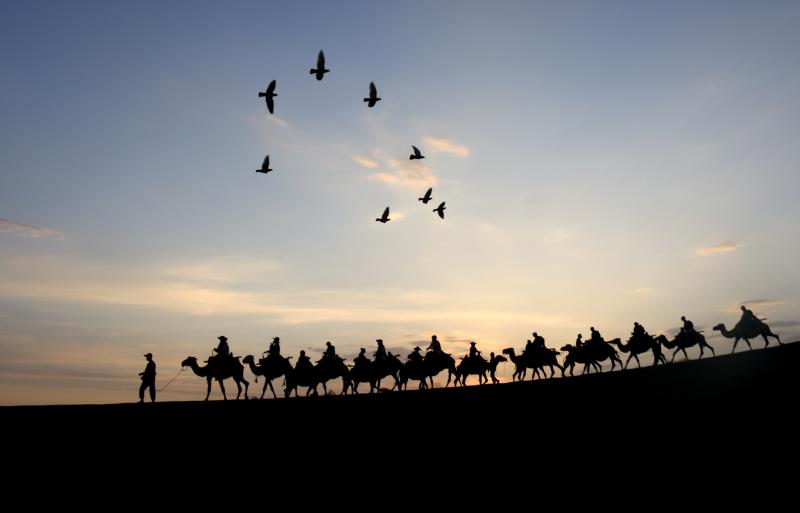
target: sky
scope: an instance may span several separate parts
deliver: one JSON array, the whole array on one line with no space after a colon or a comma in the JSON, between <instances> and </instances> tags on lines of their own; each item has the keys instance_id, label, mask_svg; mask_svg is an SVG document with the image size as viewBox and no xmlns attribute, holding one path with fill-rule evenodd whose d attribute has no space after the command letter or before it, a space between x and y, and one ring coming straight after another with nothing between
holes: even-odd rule
<instances>
[{"instance_id":1,"label":"sky","mask_svg":"<svg viewBox=\"0 0 800 513\"><path fill-rule=\"evenodd\" d=\"M736 324L739 304L746 303L786 341L800 339L800 275L797 270L800 173L800 5L796 2L352 2L4 2L0 19L0 404L135 402L146 351L154 353L160 386L178 375L158 400L201 399L205 380L179 371L185 356L207 357L223 333L236 355L261 354L275 335L281 337L283 354L320 353L328 339L349 359L379 338L403 356L436 333L449 353L463 355L472 339L485 354L523 345L535 330L558 348L595 325L606 338L627 337L635 320L652 333L674 334L686 314L720 353L733 346L710 328L719 323ZM256 94L277 79L275 114L271 115ZM331 70L320 83L309 73L321 48ZM372 80L382 100L372 110L362 101ZM274 173L255 174L267 153ZM442 200L448 204L444 221L431 211ZM411 144L420 148L426 159L410 162ZM434 200L426 206L416 200L430 187ZM514 370L505 363L498 373L506 381ZM390 223L374 221L390 205Z\"/></svg>"}]
</instances>

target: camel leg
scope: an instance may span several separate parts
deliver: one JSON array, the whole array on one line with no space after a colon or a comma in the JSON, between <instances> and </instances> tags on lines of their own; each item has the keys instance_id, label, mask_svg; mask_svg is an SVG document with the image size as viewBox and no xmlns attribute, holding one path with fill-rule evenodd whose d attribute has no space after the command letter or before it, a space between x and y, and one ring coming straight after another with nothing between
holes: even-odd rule
<instances>
[{"instance_id":1,"label":"camel leg","mask_svg":"<svg viewBox=\"0 0 800 513\"><path fill-rule=\"evenodd\" d=\"M205 401L208 401L210 395L212 378L208 376L207 381L207 397L206 395Z\"/></svg>"},{"instance_id":2,"label":"camel leg","mask_svg":"<svg viewBox=\"0 0 800 513\"><path fill-rule=\"evenodd\" d=\"M676 348L674 351L671 359L671 363L675 362L674 361L674 359L677 354L679 350L679 348Z\"/></svg>"},{"instance_id":3,"label":"camel leg","mask_svg":"<svg viewBox=\"0 0 800 513\"><path fill-rule=\"evenodd\" d=\"M633 356L632 352L627 359L623 368L623 369L627 369L627 367L630 361Z\"/></svg>"},{"instance_id":4,"label":"camel leg","mask_svg":"<svg viewBox=\"0 0 800 513\"><path fill-rule=\"evenodd\" d=\"M752 350L752 346L749 340L749 339L746 338L744 339L748 346L749 350Z\"/></svg>"},{"instance_id":5,"label":"camel leg","mask_svg":"<svg viewBox=\"0 0 800 513\"><path fill-rule=\"evenodd\" d=\"M558 364L556 364L556 368L557 367L561 370L562 378L566 377L565 376L565 368Z\"/></svg>"},{"instance_id":6,"label":"camel leg","mask_svg":"<svg viewBox=\"0 0 800 513\"><path fill-rule=\"evenodd\" d=\"M220 386L221 391L223 395L224 400L227 400L226 394L223 382L223 380L218 380L218 382Z\"/></svg>"},{"instance_id":7,"label":"camel leg","mask_svg":"<svg viewBox=\"0 0 800 513\"><path fill-rule=\"evenodd\" d=\"M269 387L272 393L274 398L277 398L277 395L271 382L273 380L268 380ZM263 395L262 393L262 397L263 399Z\"/></svg>"},{"instance_id":8,"label":"camel leg","mask_svg":"<svg viewBox=\"0 0 800 513\"><path fill-rule=\"evenodd\" d=\"M638 359L638 355L634 354L633 355L633 356L637 363L637 367L640 368L641 368L640 360Z\"/></svg>"},{"instance_id":9,"label":"camel leg","mask_svg":"<svg viewBox=\"0 0 800 513\"><path fill-rule=\"evenodd\" d=\"M685 348L686 347L682 348L681 349L681 350L683 353L686 360L688 361L688 355Z\"/></svg>"},{"instance_id":10,"label":"camel leg","mask_svg":"<svg viewBox=\"0 0 800 513\"><path fill-rule=\"evenodd\" d=\"M265 381L262 389L262 393L260 399L264 400L263 399L268 385L271 386L270 382L271 381L265 378Z\"/></svg>"}]
</instances>

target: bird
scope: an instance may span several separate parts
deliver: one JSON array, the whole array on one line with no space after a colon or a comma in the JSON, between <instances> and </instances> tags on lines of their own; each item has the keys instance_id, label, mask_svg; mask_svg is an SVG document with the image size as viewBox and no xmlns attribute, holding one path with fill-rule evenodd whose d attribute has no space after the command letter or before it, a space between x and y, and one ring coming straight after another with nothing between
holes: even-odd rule
<instances>
[{"instance_id":1,"label":"bird","mask_svg":"<svg viewBox=\"0 0 800 513\"><path fill-rule=\"evenodd\" d=\"M376 219L377 222L380 222L385 224L387 221L390 221L389 214L389 207L386 207L381 217Z\"/></svg>"},{"instance_id":2,"label":"bird","mask_svg":"<svg viewBox=\"0 0 800 513\"><path fill-rule=\"evenodd\" d=\"M417 147L412 145L412 148L414 152L414 154L410 155L409 158L411 160L419 159L423 159L425 158Z\"/></svg>"},{"instance_id":3,"label":"bird","mask_svg":"<svg viewBox=\"0 0 800 513\"><path fill-rule=\"evenodd\" d=\"M323 79L325 73L329 72L331 70L325 68L325 58L324 54L322 50L320 50L317 60L317 67L310 69L310 74L315 74L317 80L320 81Z\"/></svg>"},{"instance_id":4,"label":"bird","mask_svg":"<svg viewBox=\"0 0 800 513\"><path fill-rule=\"evenodd\" d=\"M260 97L265 97L266 104L270 113L273 114L274 112L274 102L273 98L277 96L277 93L274 92L276 87L276 80L272 80L267 87L266 92L259 92L258 95Z\"/></svg>"},{"instance_id":5,"label":"bird","mask_svg":"<svg viewBox=\"0 0 800 513\"><path fill-rule=\"evenodd\" d=\"M418 198L418 200L423 202L423 204L427 204L432 198L431 196L432 192L432 188L429 188L426 192L422 198Z\"/></svg>"},{"instance_id":6,"label":"bird","mask_svg":"<svg viewBox=\"0 0 800 513\"><path fill-rule=\"evenodd\" d=\"M259 173L263 173L266 174L272 171L273 171L269 166L269 155L266 155L262 164L262 165L261 169L257 169L255 172Z\"/></svg>"},{"instance_id":7,"label":"bird","mask_svg":"<svg viewBox=\"0 0 800 513\"><path fill-rule=\"evenodd\" d=\"M382 99L377 97L377 90L374 82L370 82L370 97L362 99L364 102L368 102L368 107L373 107L377 102Z\"/></svg>"},{"instance_id":8,"label":"bird","mask_svg":"<svg viewBox=\"0 0 800 513\"><path fill-rule=\"evenodd\" d=\"M437 208L432 211L437 212L440 218L444 219L444 210L446 209L445 204L445 202L442 202Z\"/></svg>"}]
</instances>

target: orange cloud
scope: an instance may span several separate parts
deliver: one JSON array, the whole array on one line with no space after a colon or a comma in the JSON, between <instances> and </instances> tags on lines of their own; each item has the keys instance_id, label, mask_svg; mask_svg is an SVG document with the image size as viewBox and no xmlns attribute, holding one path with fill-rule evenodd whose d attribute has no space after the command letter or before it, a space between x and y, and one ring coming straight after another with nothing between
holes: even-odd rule
<instances>
[{"instance_id":1,"label":"orange cloud","mask_svg":"<svg viewBox=\"0 0 800 513\"><path fill-rule=\"evenodd\" d=\"M31 238L36 239L49 237L58 240L64 240L65 236L64 234L55 230L43 228L37 226L19 223L6 219L0 218L0 233L9 233L22 238Z\"/></svg>"},{"instance_id":2,"label":"orange cloud","mask_svg":"<svg viewBox=\"0 0 800 513\"><path fill-rule=\"evenodd\" d=\"M426 137L424 140L425 145L434 152L447 153L463 157L469 156L470 151L466 146L455 143L447 138L442 138Z\"/></svg>"},{"instance_id":3,"label":"orange cloud","mask_svg":"<svg viewBox=\"0 0 800 513\"><path fill-rule=\"evenodd\" d=\"M700 257L704 257L712 255L721 253L725 253L734 251L742 245L732 241L724 241L716 245L697 248L694 252L696 256Z\"/></svg>"},{"instance_id":4,"label":"orange cloud","mask_svg":"<svg viewBox=\"0 0 800 513\"><path fill-rule=\"evenodd\" d=\"M367 168L373 169L379 167L379 163L373 160L364 157L356 156L352 156L353 160L359 164Z\"/></svg>"}]
</instances>

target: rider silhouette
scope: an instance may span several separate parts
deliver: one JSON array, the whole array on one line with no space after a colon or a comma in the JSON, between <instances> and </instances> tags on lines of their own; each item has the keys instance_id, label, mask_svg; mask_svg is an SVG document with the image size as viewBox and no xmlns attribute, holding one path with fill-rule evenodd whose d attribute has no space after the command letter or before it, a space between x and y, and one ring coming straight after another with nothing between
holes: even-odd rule
<instances>
[{"instance_id":1,"label":"rider silhouette","mask_svg":"<svg viewBox=\"0 0 800 513\"><path fill-rule=\"evenodd\" d=\"M682 316L681 319L683 321L683 325L679 334L686 337L691 336L694 331L694 326L692 321L685 318L685 316Z\"/></svg>"},{"instance_id":2,"label":"rider silhouette","mask_svg":"<svg viewBox=\"0 0 800 513\"><path fill-rule=\"evenodd\" d=\"M326 360L332 361L335 359L336 355L335 348L330 341L326 341L326 348L323 354L323 359L328 359Z\"/></svg>"},{"instance_id":3,"label":"rider silhouette","mask_svg":"<svg viewBox=\"0 0 800 513\"><path fill-rule=\"evenodd\" d=\"M739 325L746 326L757 323L759 320L752 311L748 309L745 305L741 305L742 315L740 322L739 320Z\"/></svg>"},{"instance_id":4,"label":"rider silhouette","mask_svg":"<svg viewBox=\"0 0 800 513\"><path fill-rule=\"evenodd\" d=\"M267 352L268 356L276 357L280 357L280 341L279 337L274 337L271 343Z\"/></svg>"},{"instance_id":5,"label":"rider silhouette","mask_svg":"<svg viewBox=\"0 0 800 513\"><path fill-rule=\"evenodd\" d=\"M313 367L313 365L310 360L310 359L306 354L304 350L301 350L295 367L296 370L300 370L309 369Z\"/></svg>"},{"instance_id":6,"label":"rider silhouette","mask_svg":"<svg viewBox=\"0 0 800 513\"><path fill-rule=\"evenodd\" d=\"M476 349L476 342L472 341L473 342L470 342L469 354L469 358L474 358L479 356L480 355L480 351Z\"/></svg>"},{"instance_id":7,"label":"rider silhouette","mask_svg":"<svg viewBox=\"0 0 800 513\"><path fill-rule=\"evenodd\" d=\"M364 365L369 363L370 362L368 358L366 356L366 349L361 347L359 355L354 359L355 366L359 366Z\"/></svg>"},{"instance_id":8,"label":"rider silhouette","mask_svg":"<svg viewBox=\"0 0 800 513\"><path fill-rule=\"evenodd\" d=\"M212 350L217 353L217 355L221 357L225 357L230 355L230 350L229 346L227 342L228 338L223 335L218 337L219 343L217 347Z\"/></svg>"},{"instance_id":9,"label":"rider silhouette","mask_svg":"<svg viewBox=\"0 0 800 513\"><path fill-rule=\"evenodd\" d=\"M436 335L432 335L432 339L431 342L427 348L427 350L432 351L438 353L442 352L442 349L439 341L438 340Z\"/></svg>"},{"instance_id":10,"label":"rider silhouette","mask_svg":"<svg viewBox=\"0 0 800 513\"><path fill-rule=\"evenodd\" d=\"M645 336L646 335L646 331L642 325L637 322L634 322L634 327L632 332L632 336L636 338Z\"/></svg>"},{"instance_id":11,"label":"rider silhouette","mask_svg":"<svg viewBox=\"0 0 800 513\"><path fill-rule=\"evenodd\" d=\"M534 344L532 340L528 339L526 343L525 347L522 353L528 355L534 352Z\"/></svg>"},{"instance_id":12,"label":"rider silhouette","mask_svg":"<svg viewBox=\"0 0 800 513\"><path fill-rule=\"evenodd\" d=\"M386 350L382 339L377 339L376 342L378 347L374 354L375 360L377 362L384 362L387 357Z\"/></svg>"},{"instance_id":13,"label":"rider silhouette","mask_svg":"<svg viewBox=\"0 0 800 513\"><path fill-rule=\"evenodd\" d=\"M544 349L545 347L545 339L539 335L538 334L537 332L533 332L533 342L532 342L535 349Z\"/></svg>"},{"instance_id":14,"label":"rider silhouette","mask_svg":"<svg viewBox=\"0 0 800 513\"><path fill-rule=\"evenodd\" d=\"M594 343L604 342L603 341L603 339L599 331L595 330L595 328L594 327L590 327L591 334L589 342Z\"/></svg>"},{"instance_id":15,"label":"rider silhouette","mask_svg":"<svg viewBox=\"0 0 800 513\"><path fill-rule=\"evenodd\" d=\"M582 340L582 334L578 334L576 340L576 348L580 348L584 346L584 342Z\"/></svg>"},{"instance_id":16,"label":"rider silhouette","mask_svg":"<svg viewBox=\"0 0 800 513\"><path fill-rule=\"evenodd\" d=\"M416 346L413 351L413 352L408 355L407 359L411 362L420 363L423 361L423 357L420 353L421 349L419 346Z\"/></svg>"}]
</instances>

